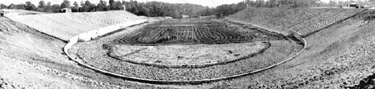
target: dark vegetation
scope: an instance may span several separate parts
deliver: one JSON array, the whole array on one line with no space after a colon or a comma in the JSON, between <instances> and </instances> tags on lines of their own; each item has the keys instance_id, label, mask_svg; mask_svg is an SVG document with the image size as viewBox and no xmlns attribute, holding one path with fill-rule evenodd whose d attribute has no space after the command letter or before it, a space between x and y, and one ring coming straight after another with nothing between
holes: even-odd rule
<instances>
[{"instance_id":1,"label":"dark vegetation","mask_svg":"<svg viewBox=\"0 0 375 89\"><path fill-rule=\"evenodd\" d=\"M120 10L124 10L125 7L127 11L128 11L138 15L150 16L152 17L161 16L165 16L180 17L183 15L188 15L193 16L200 11L204 10L209 7L200 6L202 5L189 4L185 3L186 4L174 4L152 1L154 2L139 2L131 0L129 1L120 1L110 0L107 2L104 0L100 0L97 5L93 3L88 0L80 2L73 2L73 5L69 0L65 0L60 4L53 4L50 2L46 2L42 0L36 5L32 4L29 0L24 4L13 4L13 3L9 5L2 4L1 3L0 8L15 9L20 9L36 11L54 13L58 13L63 12L62 9L65 8L69 8L74 12L92 12L99 11Z\"/></svg>"},{"instance_id":2,"label":"dark vegetation","mask_svg":"<svg viewBox=\"0 0 375 89\"><path fill-rule=\"evenodd\" d=\"M153 17L162 16L168 16L177 18L181 18L184 15L189 15L190 17L209 16L216 16L221 17L230 15L242 10L247 7L262 8L293 8L313 6L317 5L317 0L267 0L269 1L261 0L255 0L257 1L248 0L234 4L227 4L218 6L215 8L211 8L199 5L193 4L174 4L154 1L150 2L138 2L134 0L126 1L121 1L109 0L108 2L101 0L96 5L88 0L79 2L72 2L65 0L60 4L53 4L49 2L46 2L42 0L36 5L28 1L24 4L9 4L11 5L0 4L0 8L15 9L20 9L36 11L53 13L57 13L62 12L62 8L71 8L73 12L93 12L98 11L119 10L123 10L125 5L126 10L135 14L140 15Z\"/></svg>"},{"instance_id":3,"label":"dark vegetation","mask_svg":"<svg viewBox=\"0 0 375 89\"><path fill-rule=\"evenodd\" d=\"M305 7L316 6L318 5L317 1L319 0L270 0L266 1L262 0L258 0L254 1L250 0L246 0L245 2L241 2L236 4L231 4L221 5L215 8L209 9L212 11L206 11L203 13L208 12L212 12L209 14L211 14L215 15L219 17L228 16L238 12L246 8L298 8ZM206 15L205 13L204 15Z\"/></svg>"},{"instance_id":4,"label":"dark vegetation","mask_svg":"<svg viewBox=\"0 0 375 89\"><path fill-rule=\"evenodd\" d=\"M357 18L361 18L366 21L370 21L375 19L375 10L368 10L368 11L361 13L360 14L355 17Z\"/></svg>"},{"instance_id":5,"label":"dark vegetation","mask_svg":"<svg viewBox=\"0 0 375 89\"><path fill-rule=\"evenodd\" d=\"M148 45L171 44L218 44L237 43L250 42L261 39L266 39L260 36L264 36L268 37L267 39L271 39L276 40L281 38L282 39L283 37L274 36L274 35L263 32L254 28L252 29L255 31L239 31L240 28L236 27L232 27L222 22L206 20L191 19L187 22L179 20L175 20L163 21L155 24L149 25L138 31L133 33L134 34L121 38L115 42L120 44L141 45Z\"/></svg>"},{"instance_id":6,"label":"dark vegetation","mask_svg":"<svg viewBox=\"0 0 375 89\"><path fill-rule=\"evenodd\" d=\"M375 77L375 74L373 74L369 76L360 81L360 83L359 84L352 87L348 87L346 88L353 89L374 89L375 87L375 79L374 81Z\"/></svg>"}]
</instances>

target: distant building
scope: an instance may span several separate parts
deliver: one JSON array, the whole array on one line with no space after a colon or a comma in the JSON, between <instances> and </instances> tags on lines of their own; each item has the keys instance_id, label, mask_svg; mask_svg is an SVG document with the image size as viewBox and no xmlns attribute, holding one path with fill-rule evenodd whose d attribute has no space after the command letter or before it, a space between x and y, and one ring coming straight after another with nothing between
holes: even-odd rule
<instances>
[{"instance_id":1,"label":"distant building","mask_svg":"<svg viewBox=\"0 0 375 89\"><path fill-rule=\"evenodd\" d=\"M359 5L356 3L351 3L347 5L348 7L357 8L364 8L364 6Z\"/></svg>"},{"instance_id":2,"label":"distant building","mask_svg":"<svg viewBox=\"0 0 375 89\"><path fill-rule=\"evenodd\" d=\"M15 15L19 15L16 13L13 12L15 11L8 9L1 9L0 12L0 16L6 16Z\"/></svg>"},{"instance_id":3,"label":"distant building","mask_svg":"<svg viewBox=\"0 0 375 89\"><path fill-rule=\"evenodd\" d=\"M68 13L72 13L72 9L70 8L64 8L60 10L61 12Z\"/></svg>"}]
</instances>

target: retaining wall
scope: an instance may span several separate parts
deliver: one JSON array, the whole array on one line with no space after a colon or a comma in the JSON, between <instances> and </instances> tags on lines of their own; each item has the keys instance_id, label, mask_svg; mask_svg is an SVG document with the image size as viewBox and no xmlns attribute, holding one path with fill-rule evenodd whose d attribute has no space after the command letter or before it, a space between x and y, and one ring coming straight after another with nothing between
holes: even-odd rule
<instances>
[{"instance_id":1,"label":"retaining wall","mask_svg":"<svg viewBox=\"0 0 375 89\"><path fill-rule=\"evenodd\" d=\"M140 19L142 20L138 20L126 22L110 26L109 26L102 28L96 29L88 32L82 33L69 39L69 41L64 47L64 51L67 55L68 53L68 49L72 47L75 44L82 41L89 41L93 39L110 33L115 31L123 29L130 26L140 24L145 23L148 21L145 19Z\"/></svg>"}]
</instances>

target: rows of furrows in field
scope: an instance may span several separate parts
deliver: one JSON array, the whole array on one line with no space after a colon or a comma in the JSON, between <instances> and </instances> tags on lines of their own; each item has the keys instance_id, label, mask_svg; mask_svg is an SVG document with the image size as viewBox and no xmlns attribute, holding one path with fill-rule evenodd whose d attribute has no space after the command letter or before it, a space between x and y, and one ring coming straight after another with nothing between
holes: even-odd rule
<instances>
[{"instance_id":1,"label":"rows of furrows in field","mask_svg":"<svg viewBox=\"0 0 375 89\"><path fill-rule=\"evenodd\" d=\"M225 25L221 25L209 23L206 24L193 26L160 26L152 26L143 28L141 32L135 35L131 36L125 37L119 40L118 39L119 43L128 44L169 44L178 43L180 44L187 43L212 44L236 43L253 41L253 39L254 35L244 35L235 31L236 28L230 27L225 27Z\"/></svg>"},{"instance_id":2,"label":"rows of furrows in field","mask_svg":"<svg viewBox=\"0 0 375 89\"><path fill-rule=\"evenodd\" d=\"M204 20L179 20L181 21L175 20L165 20L167 21L162 21L154 23L153 26L160 27L178 26L209 26L213 27L211 26L218 27L224 27L227 25L224 23L214 21Z\"/></svg>"}]
</instances>

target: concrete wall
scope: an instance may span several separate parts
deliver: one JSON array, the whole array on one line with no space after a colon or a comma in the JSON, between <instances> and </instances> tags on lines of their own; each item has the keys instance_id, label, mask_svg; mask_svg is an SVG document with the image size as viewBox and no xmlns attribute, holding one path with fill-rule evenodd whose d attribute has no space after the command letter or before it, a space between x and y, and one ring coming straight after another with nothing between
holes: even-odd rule
<instances>
[{"instance_id":1,"label":"concrete wall","mask_svg":"<svg viewBox=\"0 0 375 89\"><path fill-rule=\"evenodd\" d=\"M68 43L63 47L64 51L68 56L68 49L72 47L75 44L81 41L89 41L93 39L107 34L118 30L121 29L131 26L147 22L147 20L145 19L140 19L142 20L138 20L126 22L110 26L104 27L105 28L101 28L86 32L80 34L72 37L73 38L70 38Z\"/></svg>"},{"instance_id":2,"label":"concrete wall","mask_svg":"<svg viewBox=\"0 0 375 89\"><path fill-rule=\"evenodd\" d=\"M109 26L97 29L83 33L78 35L78 39L80 39L77 41L88 41L103 35L113 32L122 28L128 27L132 25L143 23L147 21L146 19L142 19L140 20L130 21L122 23Z\"/></svg>"}]
</instances>

